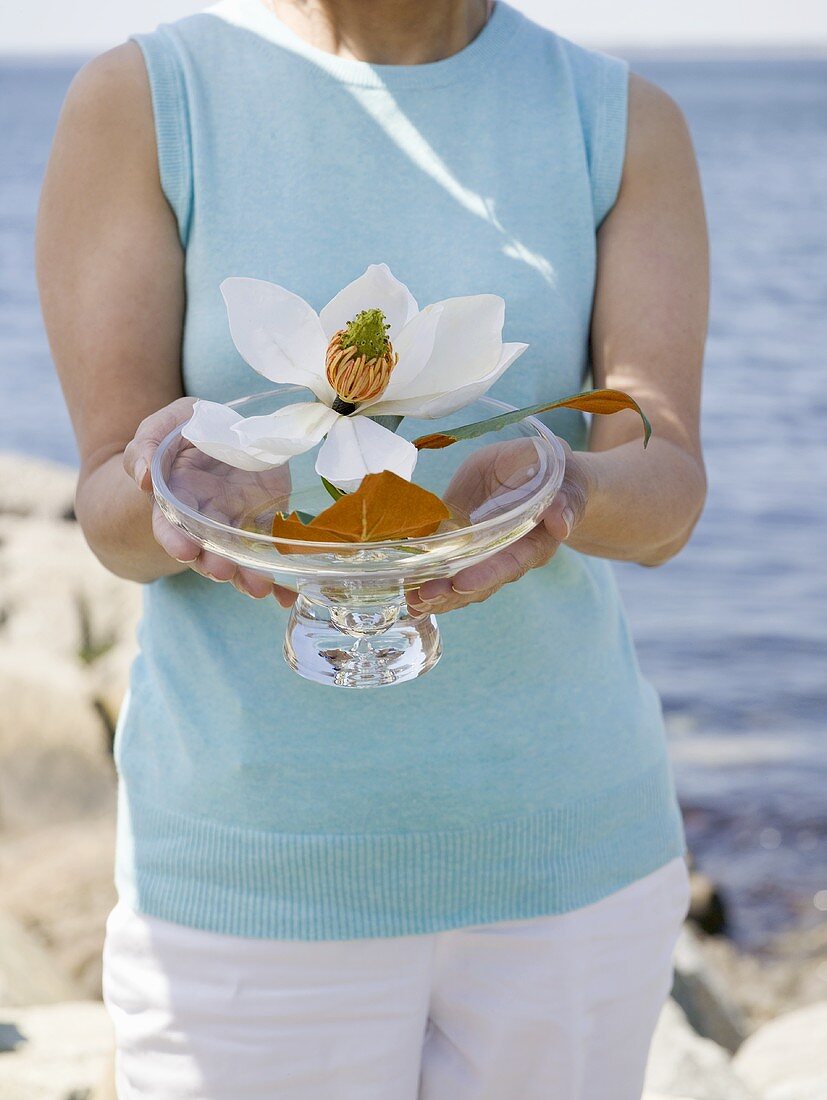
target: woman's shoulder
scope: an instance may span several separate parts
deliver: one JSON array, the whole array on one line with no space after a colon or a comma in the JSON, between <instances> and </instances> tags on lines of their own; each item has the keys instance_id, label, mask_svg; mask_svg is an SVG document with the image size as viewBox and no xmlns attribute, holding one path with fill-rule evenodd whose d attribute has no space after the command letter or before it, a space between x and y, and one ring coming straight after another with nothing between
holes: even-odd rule
<instances>
[{"instance_id":1,"label":"woman's shoulder","mask_svg":"<svg viewBox=\"0 0 827 1100\"><path fill-rule=\"evenodd\" d=\"M126 42L93 58L82 66L71 82L61 112L60 129L73 131L75 136L91 143L113 156L132 150L132 154L151 151L154 147L152 104L146 68L139 47L133 42Z\"/></svg>"},{"instance_id":2,"label":"woman's shoulder","mask_svg":"<svg viewBox=\"0 0 827 1100\"><path fill-rule=\"evenodd\" d=\"M89 233L89 220L103 222L113 218L113 225L124 209L163 222L170 217L166 201L160 187L151 91L140 49L129 41L92 59L77 72L69 88L60 113L41 196L41 208L50 201L67 228L71 223L80 235Z\"/></svg>"},{"instance_id":3,"label":"woman's shoulder","mask_svg":"<svg viewBox=\"0 0 827 1100\"><path fill-rule=\"evenodd\" d=\"M56 137L76 150L76 156L84 158L88 171L102 177L101 183L105 185L107 176L118 177L118 186L149 193L157 190L158 167L152 97L146 64L140 48L134 41L127 41L93 58L82 66L73 78L63 104Z\"/></svg>"},{"instance_id":4,"label":"woman's shoulder","mask_svg":"<svg viewBox=\"0 0 827 1100\"><path fill-rule=\"evenodd\" d=\"M686 126L685 116L676 101L661 86L632 71L629 75L629 105L630 127L634 126L640 137L655 140L664 135L665 131L685 130Z\"/></svg>"},{"instance_id":5,"label":"woman's shoulder","mask_svg":"<svg viewBox=\"0 0 827 1100\"><path fill-rule=\"evenodd\" d=\"M695 157L687 121L679 105L662 87L632 72L629 78L628 103L628 117L624 179L630 179L636 174L645 176L649 179L668 173L684 178L687 171L695 173Z\"/></svg>"}]
</instances>

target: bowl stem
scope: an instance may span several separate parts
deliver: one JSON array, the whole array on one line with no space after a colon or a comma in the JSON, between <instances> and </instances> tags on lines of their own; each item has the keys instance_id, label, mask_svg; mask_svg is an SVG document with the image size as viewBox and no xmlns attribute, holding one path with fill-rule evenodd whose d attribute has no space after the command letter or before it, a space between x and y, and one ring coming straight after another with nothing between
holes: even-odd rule
<instances>
[{"instance_id":1,"label":"bowl stem","mask_svg":"<svg viewBox=\"0 0 827 1100\"><path fill-rule=\"evenodd\" d=\"M409 614L403 590L376 589L344 583L300 585L298 597L293 606L285 635L284 656L290 667L307 679L333 686L359 688L391 685L413 679L425 673L437 663L442 651L439 628L434 616L414 617Z\"/></svg>"}]
</instances>

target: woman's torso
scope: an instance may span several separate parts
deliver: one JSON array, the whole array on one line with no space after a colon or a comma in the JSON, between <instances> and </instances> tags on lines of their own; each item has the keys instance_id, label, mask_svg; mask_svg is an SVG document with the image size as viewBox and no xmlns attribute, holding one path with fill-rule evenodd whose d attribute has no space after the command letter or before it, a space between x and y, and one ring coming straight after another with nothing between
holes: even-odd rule
<instances>
[{"instance_id":1,"label":"woman's torso","mask_svg":"<svg viewBox=\"0 0 827 1100\"><path fill-rule=\"evenodd\" d=\"M505 338L531 345L491 394L519 407L577 391L587 379L589 326L596 265L595 229L617 195L625 140L625 65L573 46L499 3L479 37L458 55L430 65L391 67L344 61L305 45L256 0L231 0L142 40L153 88L162 178L187 250L183 367L186 392L221 402L261 389L261 380L239 357L230 339L218 283L228 275L252 276L283 284L319 308L371 263L385 261L423 305L446 296L494 292L506 301ZM446 655L427 677L385 691L339 691L301 680L280 659L285 611L189 573L149 585L129 705L118 730L117 761L129 799L128 850L137 853L141 816L169 811L183 823L210 822L226 846L233 831L306 838L355 837L430 837L520 822L529 830L551 813L561 856L595 834L605 863L610 826L633 842L635 799L669 826L669 856L678 837L658 700L640 674L609 565L563 547L553 560L487 601L441 618ZM584 422L566 411L546 420L576 448L586 445Z\"/></svg>"}]
</instances>

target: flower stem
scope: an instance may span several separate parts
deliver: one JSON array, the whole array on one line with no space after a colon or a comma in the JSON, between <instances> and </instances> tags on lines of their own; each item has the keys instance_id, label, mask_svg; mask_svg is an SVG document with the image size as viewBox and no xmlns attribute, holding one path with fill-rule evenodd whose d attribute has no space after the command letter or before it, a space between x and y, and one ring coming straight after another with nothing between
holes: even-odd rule
<instances>
[{"instance_id":1,"label":"flower stem","mask_svg":"<svg viewBox=\"0 0 827 1100\"><path fill-rule=\"evenodd\" d=\"M334 501L338 500L346 494L345 492L339 489L324 477L320 475L322 484Z\"/></svg>"},{"instance_id":2,"label":"flower stem","mask_svg":"<svg viewBox=\"0 0 827 1100\"><path fill-rule=\"evenodd\" d=\"M356 404L345 400L337 395L331 407L332 407L333 411L346 416L354 412L356 408Z\"/></svg>"}]
</instances>

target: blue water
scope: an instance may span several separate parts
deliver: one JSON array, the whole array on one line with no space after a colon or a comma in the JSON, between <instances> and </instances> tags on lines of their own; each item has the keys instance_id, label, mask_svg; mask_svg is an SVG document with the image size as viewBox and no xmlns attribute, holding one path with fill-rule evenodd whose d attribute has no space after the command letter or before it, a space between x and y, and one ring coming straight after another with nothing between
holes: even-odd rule
<instances>
[{"instance_id":1,"label":"blue water","mask_svg":"<svg viewBox=\"0 0 827 1100\"><path fill-rule=\"evenodd\" d=\"M704 400L704 432L711 486L708 506L689 549L661 569L617 568L644 668L662 694L690 842L699 864L722 883L733 908L734 932L745 944L759 944L775 928L818 921L813 895L827 886L827 258L827 61L648 61L632 66L667 89L683 107L691 126L701 166L712 240L713 293ZM38 189L60 103L76 65L4 63L0 73L0 447L76 461L74 446L38 313L32 263L32 232Z\"/></svg>"}]
</instances>

